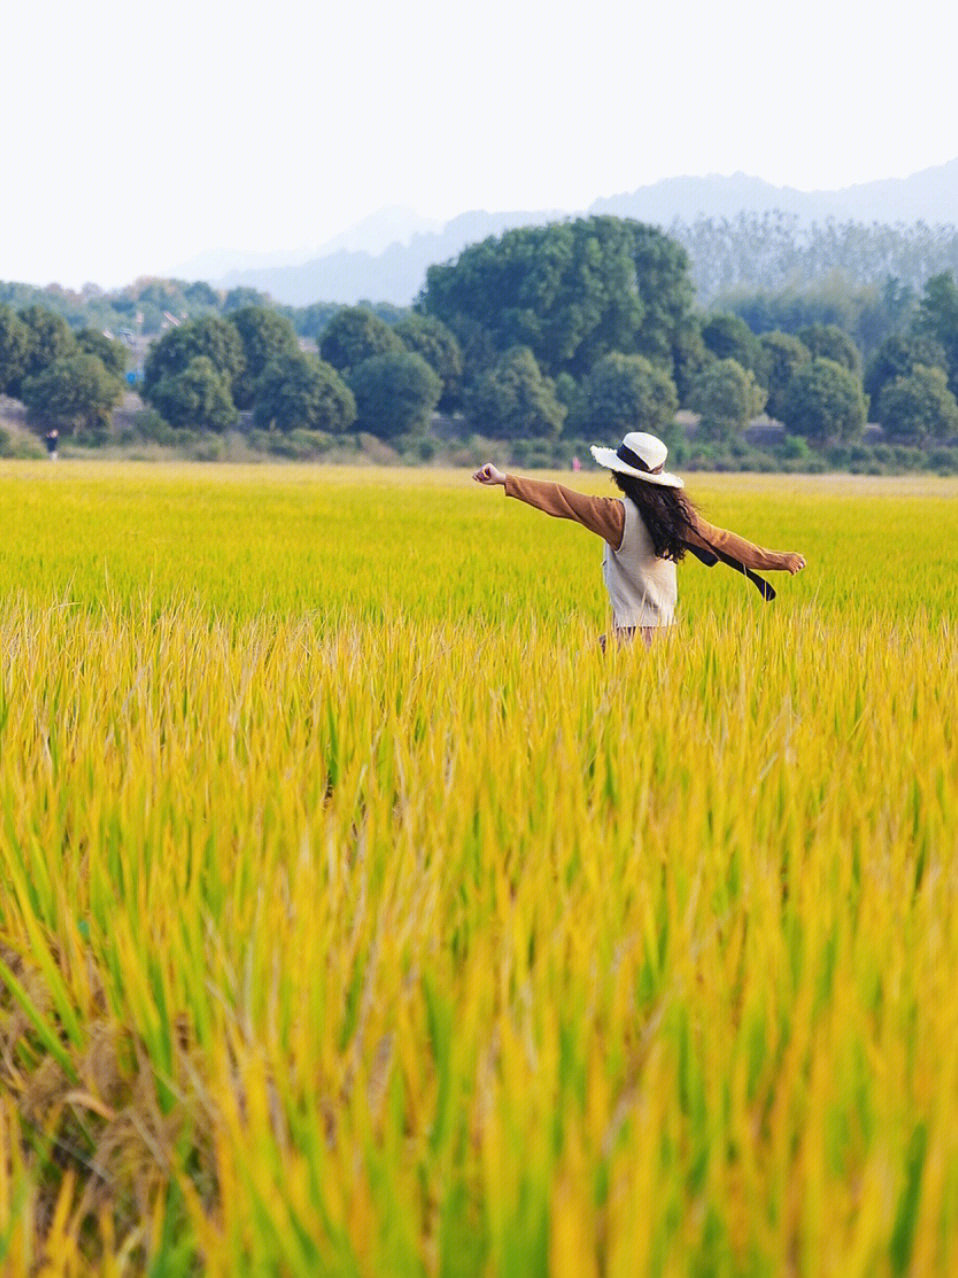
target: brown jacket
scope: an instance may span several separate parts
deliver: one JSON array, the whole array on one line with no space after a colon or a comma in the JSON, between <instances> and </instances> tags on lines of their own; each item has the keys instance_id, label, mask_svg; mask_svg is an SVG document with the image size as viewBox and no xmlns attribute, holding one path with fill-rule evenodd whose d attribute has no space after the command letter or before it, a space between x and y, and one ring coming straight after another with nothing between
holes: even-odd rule
<instances>
[{"instance_id":1,"label":"brown jacket","mask_svg":"<svg viewBox=\"0 0 958 1278\"><path fill-rule=\"evenodd\" d=\"M589 496L551 481L542 481L506 474L505 495L519 499L555 517L571 519L600 536L616 550L621 545L625 521L623 498ZM694 527L684 544L694 555L710 567L720 560L748 577L768 601L776 596L773 588L752 570L756 569L771 570L788 570L788 553L768 550L755 545L734 533L720 529L708 523L696 512Z\"/></svg>"}]
</instances>

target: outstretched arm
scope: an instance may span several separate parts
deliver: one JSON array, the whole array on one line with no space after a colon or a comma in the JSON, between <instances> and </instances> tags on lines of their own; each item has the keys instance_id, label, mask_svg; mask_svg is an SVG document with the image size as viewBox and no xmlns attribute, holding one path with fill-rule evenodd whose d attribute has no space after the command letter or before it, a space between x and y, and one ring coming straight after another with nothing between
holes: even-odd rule
<instances>
[{"instance_id":1,"label":"outstretched arm","mask_svg":"<svg viewBox=\"0 0 958 1278\"><path fill-rule=\"evenodd\" d=\"M764 549L731 532L720 529L710 524L696 513L694 526L687 539L692 546L706 550L717 551L751 569L788 571L792 576L807 566L804 557L796 552L780 552Z\"/></svg>"},{"instance_id":2,"label":"outstretched arm","mask_svg":"<svg viewBox=\"0 0 958 1278\"><path fill-rule=\"evenodd\" d=\"M530 479L504 473L489 462L473 474L475 481L489 485L502 484L507 496L519 499L554 517L569 519L580 524L603 538L614 548L621 546L625 516L621 499L589 496L554 482Z\"/></svg>"}]
</instances>

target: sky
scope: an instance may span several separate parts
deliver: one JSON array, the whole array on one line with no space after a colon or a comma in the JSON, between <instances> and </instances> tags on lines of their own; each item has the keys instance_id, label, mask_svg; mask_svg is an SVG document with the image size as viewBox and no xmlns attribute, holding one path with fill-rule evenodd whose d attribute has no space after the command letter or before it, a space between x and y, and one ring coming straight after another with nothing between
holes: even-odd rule
<instances>
[{"instance_id":1,"label":"sky","mask_svg":"<svg viewBox=\"0 0 958 1278\"><path fill-rule=\"evenodd\" d=\"M87 0L32 0L4 5L0 25L0 175L0 279L116 288L148 274L166 274L195 255L219 249L294 253L316 247L385 206L403 206L440 222L472 209L584 211L593 201L673 176L743 173L804 190L829 189L916 172L958 158L958 122L953 87L958 8L951 0L912 0L908 5L878 6L871 0L724 0L595 0L568 8L550 0L409 0L273 0L249 9L233 0Z\"/></svg>"}]
</instances>

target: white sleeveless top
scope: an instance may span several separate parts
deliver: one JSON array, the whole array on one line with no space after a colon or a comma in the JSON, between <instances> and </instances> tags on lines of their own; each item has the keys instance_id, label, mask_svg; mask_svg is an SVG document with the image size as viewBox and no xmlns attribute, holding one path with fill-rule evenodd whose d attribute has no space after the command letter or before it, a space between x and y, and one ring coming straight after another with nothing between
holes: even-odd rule
<instances>
[{"instance_id":1,"label":"white sleeveless top","mask_svg":"<svg viewBox=\"0 0 958 1278\"><path fill-rule=\"evenodd\" d=\"M672 625L677 597L676 563L656 556L651 538L636 506L629 498L622 498L625 514L624 532L620 546L616 551L606 542L603 559L603 575L610 598L616 627L658 627Z\"/></svg>"}]
</instances>

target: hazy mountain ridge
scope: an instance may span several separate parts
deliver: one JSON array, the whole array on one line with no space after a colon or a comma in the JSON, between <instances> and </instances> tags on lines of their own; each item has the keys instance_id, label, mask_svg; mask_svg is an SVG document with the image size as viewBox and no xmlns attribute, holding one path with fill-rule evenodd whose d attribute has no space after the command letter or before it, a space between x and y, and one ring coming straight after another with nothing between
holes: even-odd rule
<instances>
[{"instance_id":1,"label":"hazy mountain ridge","mask_svg":"<svg viewBox=\"0 0 958 1278\"><path fill-rule=\"evenodd\" d=\"M286 304L302 306L318 300L351 303L366 299L409 305L423 285L428 265L452 259L468 245L511 228L589 214L612 214L668 227L675 221L690 222L699 217L733 218L740 214L787 213L805 224L830 220L888 224L958 225L958 163L957 159L901 179L885 179L831 191L804 192L745 175L670 178L633 191L594 201L587 210L566 211L546 210L490 213L480 209L460 214L439 229L409 210L384 209L328 243L310 261L293 254L287 264L258 264L235 268L210 281L220 287L251 286ZM390 225L404 233L383 247Z\"/></svg>"}]
</instances>

